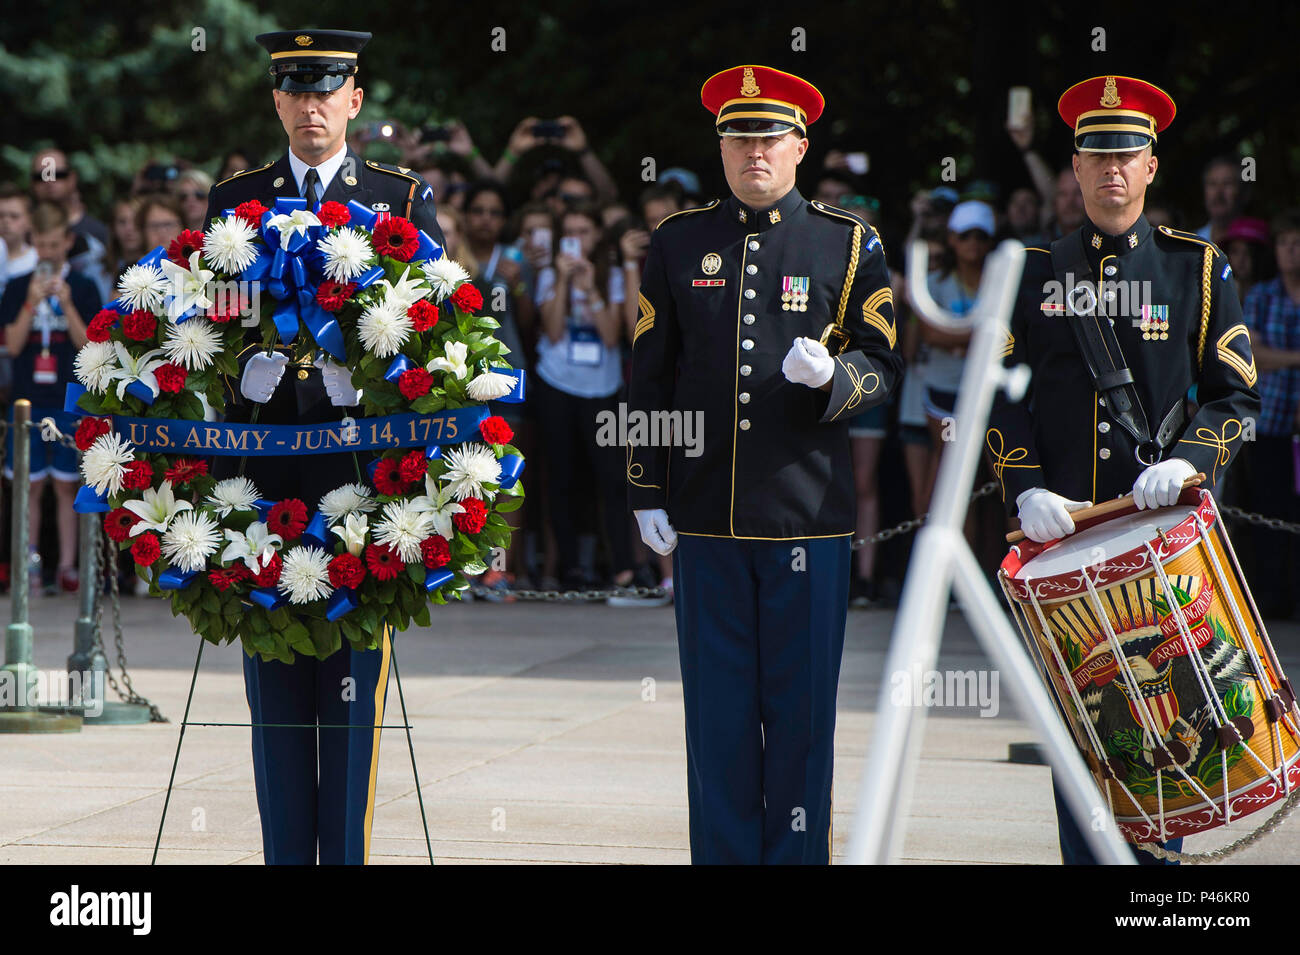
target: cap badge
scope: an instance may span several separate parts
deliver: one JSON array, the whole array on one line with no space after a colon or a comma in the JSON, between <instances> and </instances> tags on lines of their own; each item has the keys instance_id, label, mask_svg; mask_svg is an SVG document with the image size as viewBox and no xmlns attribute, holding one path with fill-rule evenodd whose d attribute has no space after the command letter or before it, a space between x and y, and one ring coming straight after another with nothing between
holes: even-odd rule
<instances>
[{"instance_id":1,"label":"cap badge","mask_svg":"<svg viewBox=\"0 0 1300 955\"><path fill-rule=\"evenodd\" d=\"M1094 234L1091 239L1091 243L1094 249L1098 249L1099 250L1102 246L1102 239L1100 234Z\"/></svg>"},{"instance_id":2,"label":"cap badge","mask_svg":"<svg viewBox=\"0 0 1300 955\"><path fill-rule=\"evenodd\" d=\"M307 35L299 35L295 37L295 43L301 47L306 47L312 45L313 39Z\"/></svg>"},{"instance_id":3,"label":"cap badge","mask_svg":"<svg viewBox=\"0 0 1300 955\"><path fill-rule=\"evenodd\" d=\"M1101 96L1100 105L1107 108L1114 108L1121 105L1121 100L1117 93L1116 80L1114 76L1106 77L1102 98Z\"/></svg>"},{"instance_id":4,"label":"cap badge","mask_svg":"<svg viewBox=\"0 0 1300 955\"><path fill-rule=\"evenodd\" d=\"M752 67L745 67L743 71L743 76L741 88L741 96L750 97L756 96L760 93L760 89L756 82Z\"/></svg>"},{"instance_id":5,"label":"cap badge","mask_svg":"<svg viewBox=\"0 0 1300 955\"><path fill-rule=\"evenodd\" d=\"M701 268L705 275L711 276L716 274L720 269L722 265L722 260L719 254L710 251L703 259L701 264Z\"/></svg>"},{"instance_id":6,"label":"cap badge","mask_svg":"<svg viewBox=\"0 0 1300 955\"><path fill-rule=\"evenodd\" d=\"M1128 244L1131 249L1136 247L1138 243L1138 237L1136 232L1128 234L1130 235L1127 238Z\"/></svg>"},{"instance_id":7,"label":"cap badge","mask_svg":"<svg viewBox=\"0 0 1300 955\"><path fill-rule=\"evenodd\" d=\"M770 224L775 224L781 221L781 215L779 210L775 208L769 211L769 220Z\"/></svg>"}]
</instances>

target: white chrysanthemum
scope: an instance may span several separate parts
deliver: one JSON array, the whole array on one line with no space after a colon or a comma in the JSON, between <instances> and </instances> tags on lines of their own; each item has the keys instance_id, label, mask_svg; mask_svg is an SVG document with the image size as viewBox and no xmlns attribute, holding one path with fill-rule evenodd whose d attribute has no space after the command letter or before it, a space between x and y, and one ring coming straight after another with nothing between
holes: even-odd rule
<instances>
[{"instance_id":1,"label":"white chrysanthemum","mask_svg":"<svg viewBox=\"0 0 1300 955\"><path fill-rule=\"evenodd\" d=\"M256 231L249 222L235 216L214 222L204 237L203 252L204 258L221 270L232 274L242 272L256 260L257 254L253 241Z\"/></svg>"},{"instance_id":2,"label":"white chrysanthemum","mask_svg":"<svg viewBox=\"0 0 1300 955\"><path fill-rule=\"evenodd\" d=\"M517 379L513 376L491 370L478 376L469 382L467 389L469 396L480 401L489 401L497 399L509 393L513 389Z\"/></svg>"},{"instance_id":3,"label":"white chrysanthemum","mask_svg":"<svg viewBox=\"0 0 1300 955\"><path fill-rule=\"evenodd\" d=\"M260 493L252 482L247 477L236 477L219 481L204 503L220 517L227 517L232 511L253 510L253 503L260 498Z\"/></svg>"},{"instance_id":4,"label":"white chrysanthemum","mask_svg":"<svg viewBox=\"0 0 1300 955\"><path fill-rule=\"evenodd\" d=\"M89 342L78 351L74 361L74 374L78 381L91 392L97 394L104 394L113 379L113 373L117 367L117 355L112 342Z\"/></svg>"},{"instance_id":5,"label":"white chrysanthemum","mask_svg":"<svg viewBox=\"0 0 1300 955\"><path fill-rule=\"evenodd\" d=\"M134 459L134 449L127 440L115 432L109 432L99 437L84 454L81 463L81 470L87 484L98 493L116 494L121 490L125 471L125 465Z\"/></svg>"},{"instance_id":6,"label":"white chrysanthemum","mask_svg":"<svg viewBox=\"0 0 1300 955\"><path fill-rule=\"evenodd\" d=\"M343 519L348 515L354 513L368 513L376 509L378 502L374 499L365 485L354 483L345 485L327 493L321 498L318 509L331 525Z\"/></svg>"},{"instance_id":7,"label":"white chrysanthemum","mask_svg":"<svg viewBox=\"0 0 1300 955\"><path fill-rule=\"evenodd\" d=\"M191 510L180 514L174 518L163 536L161 547L163 555L182 572L205 570L208 557L215 553L221 542L222 536L217 524L211 517Z\"/></svg>"},{"instance_id":8,"label":"white chrysanthemum","mask_svg":"<svg viewBox=\"0 0 1300 955\"><path fill-rule=\"evenodd\" d=\"M316 547L304 547L298 546L284 554L281 574L278 585L280 590L287 594L291 603L304 604L329 595L332 590L328 577L328 565L330 558L323 549Z\"/></svg>"},{"instance_id":9,"label":"white chrysanthemum","mask_svg":"<svg viewBox=\"0 0 1300 955\"><path fill-rule=\"evenodd\" d=\"M390 546L396 550L401 560L406 563L414 563L422 559L421 542L430 535L433 529L433 518L428 512L404 500L396 500L385 505L382 512L382 518L373 528L373 538L376 543Z\"/></svg>"},{"instance_id":10,"label":"white chrysanthemum","mask_svg":"<svg viewBox=\"0 0 1300 955\"><path fill-rule=\"evenodd\" d=\"M168 323L162 348L167 357L190 370L197 371L207 367L223 347L222 335L216 324L208 320L196 317L180 323Z\"/></svg>"},{"instance_id":11,"label":"white chrysanthemum","mask_svg":"<svg viewBox=\"0 0 1300 955\"><path fill-rule=\"evenodd\" d=\"M498 483L501 475L501 466L492 449L485 444L475 443L447 451L444 456L448 466L442 477L449 487L454 498L459 501L469 497L482 497L485 483Z\"/></svg>"},{"instance_id":12,"label":"white chrysanthemum","mask_svg":"<svg viewBox=\"0 0 1300 955\"><path fill-rule=\"evenodd\" d=\"M452 294L458 286L469 279L469 273L458 263L444 255L441 259L426 261L422 264L422 269L429 284L433 290L437 301L442 301Z\"/></svg>"},{"instance_id":13,"label":"white chrysanthemum","mask_svg":"<svg viewBox=\"0 0 1300 955\"><path fill-rule=\"evenodd\" d=\"M169 284L161 268L154 266L136 265L129 266L118 281L119 298L135 310L153 311L162 305L164 295L168 290Z\"/></svg>"},{"instance_id":14,"label":"white chrysanthemum","mask_svg":"<svg viewBox=\"0 0 1300 955\"><path fill-rule=\"evenodd\" d=\"M388 358L396 354L414 329L412 323L401 303L386 301L368 307L358 323L358 335L364 347L379 358Z\"/></svg>"},{"instance_id":15,"label":"white chrysanthemum","mask_svg":"<svg viewBox=\"0 0 1300 955\"><path fill-rule=\"evenodd\" d=\"M352 228L344 228L318 241L317 247L325 257L324 273L330 278L338 282L347 282L362 274L374 258L374 252L369 240L364 233Z\"/></svg>"}]
</instances>

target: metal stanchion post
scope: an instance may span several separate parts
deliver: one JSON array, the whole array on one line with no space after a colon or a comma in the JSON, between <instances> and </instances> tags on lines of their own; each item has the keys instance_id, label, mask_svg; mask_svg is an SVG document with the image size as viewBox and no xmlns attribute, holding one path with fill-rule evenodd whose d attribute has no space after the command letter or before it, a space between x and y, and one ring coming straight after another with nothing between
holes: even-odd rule
<instances>
[{"instance_id":1,"label":"metal stanchion post","mask_svg":"<svg viewBox=\"0 0 1300 955\"><path fill-rule=\"evenodd\" d=\"M70 680L79 680L83 705L83 721L92 725L149 723L152 715L147 702L109 701L105 699L109 673L99 627L101 596L105 578L99 567L103 531L100 516L94 512L81 515L80 575L81 579L81 612L76 624L74 652L68 659ZM118 568L109 565L106 573L115 574ZM125 678L125 660L119 658ZM69 692L78 688L73 684Z\"/></svg>"},{"instance_id":2,"label":"metal stanchion post","mask_svg":"<svg viewBox=\"0 0 1300 955\"><path fill-rule=\"evenodd\" d=\"M35 695L39 670L32 663L33 630L28 617L29 575L27 571L29 526L30 454L29 430L31 418L31 404L26 398L14 402L14 451L13 506L11 536L11 620L6 630L4 667L0 669L0 733L78 732L82 726L80 716L64 712L40 711Z\"/></svg>"}]
</instances>

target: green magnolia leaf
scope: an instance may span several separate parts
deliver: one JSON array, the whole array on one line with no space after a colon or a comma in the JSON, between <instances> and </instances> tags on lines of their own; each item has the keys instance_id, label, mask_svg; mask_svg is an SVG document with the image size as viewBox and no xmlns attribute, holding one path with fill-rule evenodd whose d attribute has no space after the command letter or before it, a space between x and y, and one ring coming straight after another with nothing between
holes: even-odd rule
<instances>
[{"instance_id":1,"label":"green magnolia leaf","mask_svg":"<svg viewBox=\"0 0 1300 955\"><path fill-rule=\"evenodd\" d=\"M489 568L486 564L478 560L474 560L465 564L461 568L461 572L468 576L478 576L487 572Z\"/></svg>"}]
</instances>

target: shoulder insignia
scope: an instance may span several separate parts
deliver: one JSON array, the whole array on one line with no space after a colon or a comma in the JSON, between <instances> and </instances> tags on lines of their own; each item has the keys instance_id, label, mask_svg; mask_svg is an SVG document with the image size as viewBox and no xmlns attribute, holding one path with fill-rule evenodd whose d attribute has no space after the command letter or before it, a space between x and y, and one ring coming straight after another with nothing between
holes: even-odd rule
<instances>
[{"instance_id":1,"label":"shoulder insignia","mask_svg":"<svg viewBox=\"0 0 1300 955\"><path fill-rule=\"evenodd\" d=\"M882 312L883 307L888 304L892 307L893 300L891 287L886 285L878 289L863 302L862 311L864 322L880 331L886 339L891 350L896 347L896 331L892 322Z\"/></svg>"},{"instance_id":2,"label":"shoulder insignia","mask_svg":"<svg viewBox=\"0 0 1300 955\"><path fill-rule=\"evenodd\" d=\"M652 304L646 297L643 292L638 292L638 299L639 317L635 327L632 344L635 346L636 341L643 333L652 329L654 325L655 310Z\"/></svg>"},{"instance_id":3,"label":"shoulder insignia","mask_svg":"<svg viewBox=\"0 0 1300 955\"><path fill-rule=\"evenodd\" d=\"M1050 254L1050 250L1037 247L1025 247L1024 252L1039 252L1051 255Z\"/></svg>"},{"instance_id":4,"label":"shoulder insignia","mask_svg":"<svg viewBox=\"0 0 1300 955\"><path fill-rule=\"evenodd\" d=\"M1257 369L1250 348L1250 332L1244 324L1237 324L1228 329L1216 342L1217 356L1221 362L1234 370L1248 386L1253 387L1257 380ZM1244 339L1244 348L1247 357L1243 357L1230 347L1237 339Z\"/></svg>"},{"instance_id":5,"label":"shoulder insignia","mask_svg":"<svg viewBox=\"0 0 1300 955\"><path fill-rule=\"evenodd\" d=\"M698 207L693 207L680 210L665 217L656 228L660 228L671 219L693 213L710 210L718 206L720 201L715 198L705 205Z\"/></svg>"},{"instance_id":6,"label":"shoulder insignia","mask_svg":"<svg viewBox=\"0 0 1300 955\"><path fill-rule=\"evenodd\" d=\"M214 184L214 188L220 186L237 178L254 173L263 171L271 167L274 163L274 161L265 164L257 168L242 170L223 180Z\"/></svg>"},{"instance_id":7,"label":"shoulder insignia","mask_svg":"<svg viewBox=\"0 0 1300 955\"><path fill-rule=\"evenodd\" d=\"M1216 256L1224 257L1224 253L1212 242L1208 241L1193 233L1180 230L1175 230L1165 226L1160 226L1157 230L1159 233L1169 237L1195 243L1208 248L1212 249Z\"/></svg>"},{"instance_id":8,"label":"shoulder insignia","mask_svg":"<svg viewBox=\"0 0 1300 955\"><path fill-rule=\"evenodd\" d=\"M403 171L401 168L379 163L371 160L366 160L365 165L377 171L383 172L408 181L414 183L421 182L418 178L410 173L409 169Z\"/></svg>"}]
</instances>

